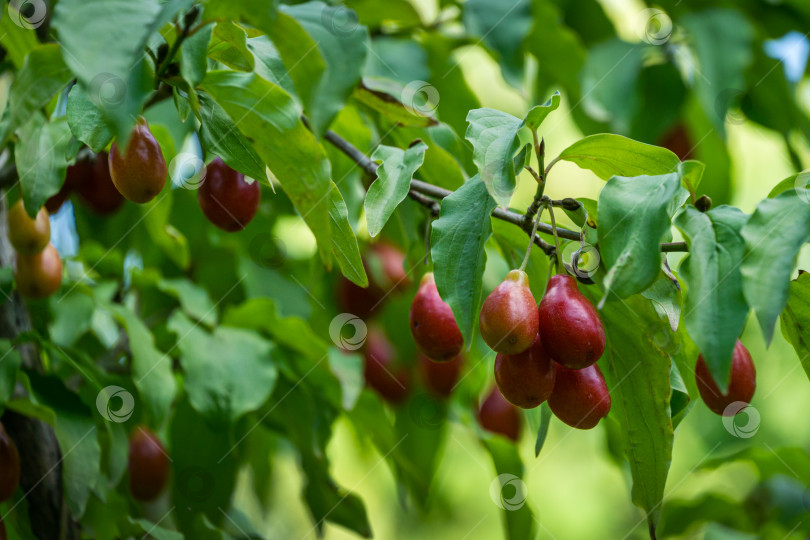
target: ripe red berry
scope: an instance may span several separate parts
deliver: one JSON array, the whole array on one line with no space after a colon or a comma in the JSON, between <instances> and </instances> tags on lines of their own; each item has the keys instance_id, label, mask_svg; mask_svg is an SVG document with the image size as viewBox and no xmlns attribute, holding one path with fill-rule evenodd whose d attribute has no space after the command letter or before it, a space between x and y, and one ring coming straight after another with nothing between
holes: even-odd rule
<instances>
[{"instance_id":1,"label":"ripe red berry","mask_svg":"<svg viewBox=\"0 0 810 540\"><path fill-rule=\"evenodd\" d=\"M560 420L572 427L583 429L590 429L596 426L601 418L607 416L611 406L611 400L606 383L600 369L596 364L577 370L573 370L557 364L555 385L548 402L551 410Z\"/></svg>"},{"instance_id":2,"label":"ripe red berry","mask_svg":"<svg viewBox=\"0 0 810 540\"><path fill-rule=\"evenodd\" d=\"M396 350L381 330L372 327L369 331L365 345L364 352L365 363L364 372L366 384L373 389L385 400L393 404L399 404L405 401L410 392L411 386L410 374L406 366L401 364Z\"/></svg>"},{"instance_id":3,"label":"ripe red berry","mask_svg":"<svg viewBox=\"0 0 810 540\"><path fill-rule=\"evenodd\" d=\"M149 129L146 120L141 117L134 128L123 154L118 147L117 142L113 142L109 156L109 170L114 185L123 196L132 202L145 203L150 201L161 192L165 184L168 171L162 151L157 141Z\"/></svg>"},{"instance_id":4,"label":"ripe red berry","mask_svg":"<svg viewBox=\"0 0 810 540\"><path fill-rule=\"evenodd\" d=\"M420 368L425 385L430 392L440 397L449 398L458 383L463 363L463 356L459 355L447 361L441 362L434 361L423 355L420 355Z\"/></svg>"},{"instance_id":5,"label":"ripe red berry","mask_svg":"<svg viewBox=\"0 0 810 540\"><path fill-rule=\"evenodd\" d=\"M478 412L478 419L480 424L485 430L502 435L515 442L519 439L522 425L521 415L518 409L516 408L504 398L496 386L493 386L489 394L482 404Z\"/></svg>"},{"instance_id":6,"label":"ripe red berry","mask_svg":"<svg viewBox=\"0 0 810 540\"><path fill-rule=\"evenodd\" d=\"M138 501L151 501L158 497L167 484L169 473L169 461L168 456L162 444L155 434L145 427L139 425L134 432L130 441L128 469L129 473L129 485L132 496Z\"/></svg>"},{"instance_id":7,"label":"ripe red berry","mask_svg":"<svg viewBox=\"0 0 810 540\"><path fill-rule=\"evenodd\" d=\"M559 274L552 277L539 307L539 333L545 348L555 362L571 369L580 369L594 364L601 356L604 351L606 340L604 329L595 307L591 303L578 289L576 279L567 275Z\"/></svg>"},{"instance_id":8,"label":"ripe red berry","mask_svg":"<svg viewBox=\"0 0 810 540\"><path fill-rule=\"evenodd\" d=\"M433 273L427 273L422 279L418 290L413 300L410 312L410 328L415 342L423 354L436 361L448 360L458 355L464 346L463 338L457 325L450 306L441 299L434 280Z\"/></svg>"},{"instance_id":9,"label":"ripe red berry","mask_svg":"<svg viewBox=\"0 0 810 540\"><path fill-rule=\"evenodd\" d=\"M530 409L538 406L549 398L554 387L555 381L555 368L553 362L546 352L538 335L531 346L523 352L513 355L497 354L494 369L496 383L502 395L514 405L526 409Z\"/></svg>"},{"instance_id":10,"label":"ripe red berry","mask_svg":"<svg viewBox=\"0 0 810 540\"><path fill-rule=\"evenodd\" d=\"M730 374L730 379L727 391L724 395L712 376L702 354L697 360L695 372L697 387L702 399L715 414L733 416L740 410L733 408L726 412L727 408L735 402L750 403L756 388L756 370L750 354L743 344L738 339L733 352Z\"/></svg>"},{"instance_id":11,"label":"ripe red berry","mask_svg":"<svg viewBox=\"0 0 810 540\"><path fill-rule=\"evenodd\" d=\"M226 165L221 158L217 157L206 167L205 177L198 191L198 201L203 212L210 222L221 229L230 232L240 231L252 220L258 210L261 193L258 181L247 182L244 175Z\"/></svg>"},{"instance_id":12,"label":"ripe red berry","mask_svg":"<svg viewBox=\"0 0 810 540\"><path fill-rule=\"evenodd\" d=\"M537 305L529 287L528 275L520 270L512 270L507 275L503 282L495 288L483 303L479 319L481 334L485 342L496 352L507 354L518 354L529 348L538 334L538 314Z\"/></svg>"}]
</instances>

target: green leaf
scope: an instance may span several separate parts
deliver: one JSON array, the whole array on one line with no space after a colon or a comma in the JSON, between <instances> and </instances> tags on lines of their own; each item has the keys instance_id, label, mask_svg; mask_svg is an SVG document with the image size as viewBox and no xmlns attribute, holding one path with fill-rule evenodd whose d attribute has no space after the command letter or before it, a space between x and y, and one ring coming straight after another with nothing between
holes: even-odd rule
<instances>
[{"instance_id":1,"label":"green leaf","mask_svg":"<svg viewBox=\"0 0 810 540\"><path fill-rule=\"evenodd\" d=\"M431 257L433 261L436 285L443 300L449 304L466 343L471 345L474 328L482 300L482 278L486 261L485 245L492 232L490 215L496 206L495 201L488 195L486 187L479 177L474 177L455 192L442 200L440 217L431 225Z\"/></svg>"},{"instance_id":2,"label":"green leaf","mask_svg":"<svg viewBox=\"0 0 810 540\"><path fill-rule=\"evenodd\" d=\"M680 162L676 155L667 149L642 143L619 135L609 134L597 134L583 138L567 148L560 154L559 159L570 161L581 167L592 171L603 180L607 180L614 176L620 176L661 175L677 171Z\"/></svg>"},{"instance_id":3,"label":"green leaf","mask_svg":"<svg viewBox=\"0 0 810 540\"><path fill-rule=\"evenodd\" d=\"M20 130L19 139L15 147L15 159L26 212L32 217L43 206L47 199L58 192L64 181L68 161L67 156L70 147L71 135L66 119L62 117L47 122L40 112L35 112Z\"/></svg>"},{"instance_id":4,"label":"green leaf","mask_svg":"<svg viewBox=\"0 0 810 540\"><path fill-rule=\"evenodd\" d=\"M693 197L697 197L697 191L703 176L705 170L705 166L702 162L693 160L688 160L683 162L679 166L679 171L681 175L683 185Z\"/></svg>"},{"instance_id":5,"label":"green leaf","mask_svg":"<svg viewBox=\"0 0 810 540\"><path fill-rule=\"evenodd\" d=\"M10 341L3 339L0 342L0 411L11 397L16 385L17 375L18 370L21 363L21 358L18 352L12 346Z\"/></svg>"},{"instance_id":6,"label":"green leaf","mask_svg":"<svg viewBox=\"0 0 810 540\"><path fill-rule=\"evenodd\" d=\"M612 131L628 133L635 114L639 106L637 83L642 66L645 43L628 43L616 37L598 44L589 50L581 73L582 103L585 111L596 120L609 123ZM650 175L668 171L645 172ZM629 174L615 173L629 176Z\"/></svg>"},{"instance_id":7,"label":"green leaf","mask_svg":"<svg viewBox=\"0 0 810 540\"><path fill-rule=\"evenodd\" d=\"M513 157L520 147L517 135L522 123L520 119L506 113L492 109L483 108L470 111L467 117L468 127L465 137L473 144L474 154L473 160L478 168L480 177L490 194L500 206L507 207L515 190L516 183Z\"/></svg>"},{"instance_id":8,"label":"green leaf","mask_svg":"<svg viewBox=\"0 0 810 540\"><path fill-rule=\"evenodd\" d=\"M795 350L808 377L810 377L810 274L803 273L795 280L791 281L789 288L789 295L787 305L781 317L781 326L782 334Z\"/></svg>"},{"instance_id":9,"label":"green leaf","mask_svg":"<svg viewBox=\"0 0 810 540\"><path fill-rule=\"evenodd\" d=\"M216 325L217 319L216 307L212 301L206 289L186 278L163 278L158 283L158 288L162 291L172 296L178 300L184 311L188 315L210 327Z\"/></svg>"},{"instance_id":10,"label":"green leaf","mask_svg":"<svg viewBox=\"0 0 810 540\"><path fill-rule=\"evenodd\" d=\"M172 514L185 538L200 538L194 529L194 523L203 514L216 522L220 522L225 518L221 509L229 508L237 476L239 448L232 430L209 424L203 415L194 410L186 398L177 404L169 430L169 445L172 461L171 501L176 509ZM221 363L235 358L229 355L220 359Z\"/></svg>"},{"instance_id":11,"label":"green leaf","mask_svg":"<svg viewBox=\"0 0 810 540\"><path fill-rule=\"evenodd\" d=\"M207 25L199 30L194 34L183 41L180 52L180 72L183 78L187 80L191 87L196 87L204 79L208 66L207 53L208 47L213 31L213 25Z\"/></svg>"},{"instance_id":12,"label":"green leaf","mask_svg":"<svg viewBox=\"0 0 810 540\"><path fill-rule=\"evenodd\" d=\"M130 523L138 527L138 534L142 534L146 537L152 536L157 540L183 540L184 536L179 532L164 528L146 519L134 519L130 516L126 517Z\"/></svg>"},{"instance_id":13,"label":"green leaf","mask_svg":"<svg viewBox=\"0 0 810 540\"><path fill-rule=\"evenodd\" d=\"M54 8L53 27L56 31L63 50L64 61L96 104L116 137L125 144L146 97L154 87L152 68L144 60L144 49L150 36L168 22L180 10L190 5L192 0L174 0L161 4L154 0L131 2L127 0L61 0Z\"/></svg>"},{"instance_id":14,"label":"green leaf","mask_svg":"<svg viewBox=\"0 0 810 540\"><path fill-rule=\"evenodd\" d=\"M548 115L559 107L561 99L559 91L556 91L543 105L535 106L529 110L523 122L523 124L536 131Z\"/></svg>"},{"instance_id":15,"label":"green leaf","mask_svg":"<svg viewBox=\"0 0 810 540\"><path fill-rule=\"evenodd\" d=\"M340 383L341 389L341 403L344 409L348 411L354 407L365 385L364 370L364 358L359 354L351 353L335 348L330 348L328 360L330 369Z\"/></svg>"},{"instance_id":16,"label":"green leaf","mask_svg":"<svg viewBox=\"0 0 810 540\"><path fill-rule=\"evenodd\" d=\"M551 410L548 405L548 403L543 403L540 407L540 423L537 434L534 451L535 453L535 457L539 456L540 451L541 452L547 437L552 415Z\"/></svg>"},{"instance_id":17,"label":"green leaf","mask_svg":"<svg viewBox=\"0 0 810 540\"><path fill-rule=\"evenodd\" d=\"M268 298L253 298L237 306L231 307L225 314L223 318L223 324L265 332L273 338L278 344L289 348L305 358L313 362L318 362L327 355L329 344L316 333L305 320L292 316L284 317L280 316L274 301Z\"/></svg>"},{"instance_id":18,"label":"green leaf","mask_svg":"<svg viewBox=\"0 0 810 540\"><path fill-rule=\"evenodd\" d=\"M8 120L2 138L3 145L15 131L26 123L32 115L47 104L69 81L71 77L70 72L62 59L60 46L54 44L44 44L35 48L26 57L10 88L8 99Z\"/></svg>"},{"instance_id":19,"label":"green leaf","mask_svg":"<svg viewBox=\"0 0 810 540\"><path fill-rule=\"evenodd\" d=\"M241 71L252 71L254 67L254 56L247 48L247 37L244 30L228 19L216 24L208 47L208 56L220 62L233 69Z\"/></svg>"},{"instance_id":20,"label":"green leaf","mask_svg":"<svg viewBox=\"0 0 810 540\"><path fill-rule=\"evenodd\" d=\"M697 64L694 77L694 91L706 115L721 135L725 136L726 113L741 89L746 88L744 74L752 59L752 43L754 36L754 29L743 14L734 9L709 9L698 13L688 13L678 21L689 34L696 58Z\"/></svg>"},{"instance_id":21,"label":"green leaf","mask_svg":"<svg viewBox=\"0 0 810 540\"><path fill-rule=\"evenodd\" d=\"M623 298L642 291L651 285L658 275L661 262L659 242L670 226L669 205L680 188L680 176L676 173L657 176L640 176L629 178L617 176L610 179L600 193L598 204L599 226L598 230L600 255L608 270L605 280L606 291L615 293Z\"/></svg>"},{"instance_id":22,"label":"green leaf","mask_svg":"<svg viewBox=\"0 0 810 540\"><path fill-rule=\"evenodd\" d=\"M493 436L486 438L483 442L493 461L498 476L494 478L489 487L490 496L495 504L501 508L504 521L504 537L508 540L518 540L536 538L535 518L531 508L527 503L527 486L521 479L525 470L516 445L502 437Z\"/></svg>"},{"instance_id":23,"label":"green leaf","mask_svg":"<svg viewBox=\"0 0 810 540\"><path fill-rule=\"evenodd\" d=\"M177 385L172 372L172 359L156 348L154 338L148 327L128 308L118 305L110 305L106 307L124 328L129 339L129 345L132 355L132 378L150 418L154 425L161 426L169 415L171 406L177 393Z\"/></svg>"},{"instance_id":24,"label":"green leaf","mask_svg":"<svg viewBox=\"0 0 810 540\"><path fill-rule=\"evenodd\" d=\"M434 88L424 81L418 81L405 86L393 80L374 77L364 77L361 83L354 91L353 98L370 108L380 113L389 120L403 126L427 127L435 125L439 122L431 115L437 104L430 101L430 98L438 98L430 93ZM425 101L420 100L425 97Z\"/></svg>"},{"instance_id":25,"label":"green leaf","mask_svg":"<svg viewBox=\"0 0 810 540\"><path fill-rule=\"evenodd\" d=\"M20 69L23 66L26 56L39 45L35 31L31 28L27 28L16 23L20 21L20 13L9 4L8 9L8 13L0 17L0 43L7 53L9 58L16 68ZM22 8L26 4L17 4Z\"/></svg>"},{"instance_id":26,"label":"green leaf","mask_svg":"<svg viewBox=\"0 0 810 540\"><path fill-rule=\"evenodd\" d=\"M330 208L329 213L332 232L332 249L341 271L345 277L354 283L362 287L367 287L369 282L363 264L356 237L348 219L348 211L339 189L333 182L330 197Z\"/></svg>"},{"instance_id":27,"label":"green leaf","mask_svg":"<svg viewBox=\"0 0 810 540\"><path fill-rule=\"evenodd\" d=\"M379 234L396 208L407 196L410 189L410 183L416 170L421 166L424 160L427 145L420 141L405 150L394 147L381 145L377 147L370 158L380 164L377 169L377 178L368 189L364 205L368 227L369 235L375 237Z\"/></svg>"},{"instance_id":28,"label":"green leaf","mask_svg":"<svg viewBox=\"0 0 810 540\"><path fill-rule=\"evenodd\" d=\"M619 420L624 432L624 445L633 480L632 497L634 503L648 513L647 518L652 531L657 524L673 448L673 428L670 416L670 359L653 341L651 337L661 330L669 331L668 323L661 320L648 300L635 296L623 301L608 301L601 312L608 340L606 351L600 362L608 380L612 403L611 416Z\"/></svg>"},{"instance_id":29,"label":"green leaf","mask_svg":"<svg viewBox=\"0 0 810 540\"><path fill-rule=\"evenodd\" d=\"M170 223L171 212L173 203L174 191L164 191L157 197L148 203L139 206L145 227L155 245L173 262L181 269L188 269L191 263L191 256L187 240L183 233ZM157 136L157 126L153 126L152 131ZM166 145L161 145L165 154L166 150Z\"/></svg>"},{"instance_id":30,"label":"green leaf","mask_svg":"<svg viewBox=\"0 0 810 540\"><path fill-rule=\"evenodd\" d=\"M806 172L800 172L785 179L780 182L772 189L768 195L768 198L773 198L788 190L795 188L800 195L810 200L810 194L806 193L810 183L810 173Z\"/></svg>"},{"instance_id":31,"label":"green leaf","mask_svg":"<svg viewBox=\"0 0 810 540\"><path fill-rule=\"evenodd\" d=\"M682 232L689 248L689 253L681 265L679 273L686 286L684 313L684 322L691 337L697 345L721 391L725 391L729 380L732 355L736 342L743 330L749 310L743 292L740 268L744 252L744 244L740 231L748 216L737 208L722 205L703 214L691 205L676 217L675 224Z\"/></svg>"},{"instance_id":32,"label":"green leaf","mask_svg":"<svg viewBox=\"0 0 810 540\"><path fill-rule=\"evenodd\" d=\"M181 353L180 362L185 374L185 386L191 405L208 421L215 425L221 425L233 423L245 414L259 408L271 394L278 377L273 344L263 339L254 332L220 326L210 335L177 311L173 313L167 327L178 335L177 346Z\"/></svg>"},{"instance_id":33,"label":"green leaf","mask_svg":"<svg viewBox=\"0 0 810 540\"><path fill-rule=\"evenodd\" d=\"M741 231L745 244L745 254L741 269L743 289L747 303L754 310L767 343L771 342L776 321L788 301L790 277L799 251L804 244L810 240L810 207L806 190L789 190L774 198L761 201Z\"/></svg>"},{"instance_id":34,"label":"green leaf","mask_svg":"<svg viewBox=\"0 0 810 540\"><path fill-rule=\"evenodd\" d=\"M369 38L367 29L357 23L356 14L344 7L328 6L321 2L306 2L308 3L281 7L283 11L295 18L315 43L324 62L325 68L318 78L306 80L306 84L312 88L311 92L301 93L300 80L293 79L301 97L308 96L304 103L313 130L317 136L321 137L345 103L360 80L362 67L365 61ZM293 71L294 65L286 63L288 70ZM277 45L281 51L281 46L277 41Z\"/></svg>"},{"instance_id":35,"label":"green leaf","mask_svg":"<svg viewBox=\"0 0 810 540\"><path fill-rule=\"evenodd\" d=\"M101 152L109 144L113 137L111 132L104 122L101 112L92 101L83 87L77 84L72 87L68 95L67 110L66 116L71 132L76 139L86 144L95 152Z\"/></svg>"},{"instance_id":36,"label":"green leaf","mask_svg":"<svg viewBox=\"0 0 810 540\"><path fill-rule=\"evenodd\" d=\"M207 94L199 91L198 96L201 108L201 124L199 132L201 142L204 148L220 157L230 167L260 182L267 183L266 167L246 136L241 133L234 122L222 108Z\"/></svg>"},{"instance_id":37,"label":"green leaf","mask_svg":"<svg viewBox=\"0 0 810 540\"><path fill-rule=\"evenodd\" d=\"M272 172L317 239L321 258L327 267L331 265L332 249L330 219L331 194L330 167L324 150L300 119L301 111L290 96L281 88L253 74L221 71L207 73L203 87L232 120L237 119L237 126Z\"/></svg>"},{"instance_id":38,"label":"green leaf","mask_svg":"<svg viewBox=\"0 0 810 540\"><path fill-rule=\"evenodd\" d=\"M489 0L468 0L463 3L462 16L464 24L470 34L480 37L487 46L495 52L501 66L503 75L507 82L516 87L521 86L524 67L524 52L521 45L532 27L531 1L527 0L500 0L496 2Z\"/></svg>"}]
</instances>

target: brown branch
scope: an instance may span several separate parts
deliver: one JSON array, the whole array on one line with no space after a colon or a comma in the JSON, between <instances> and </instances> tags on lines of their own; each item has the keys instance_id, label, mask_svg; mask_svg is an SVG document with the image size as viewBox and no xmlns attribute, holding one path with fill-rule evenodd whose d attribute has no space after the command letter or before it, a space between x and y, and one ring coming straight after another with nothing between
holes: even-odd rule
<instances>
[{"instance_id":1,"label":"brown branch","mask_svg":"<svg viewBox=\"0 0 810 540\"><path fill-rule=\"evenodd\" d=\"M346 140L331 130L327 130L323 137L351 159L367 173L376 177L377 164L372 161L362 152ZM417 179L412 179L410 191L436 199L442 199L450 195L451 191ZM499 207L492 212L492 217L514 224L526 232L526 222L523 214L503 209ZM688 251L686 243L680 242L661 244L661 251L667 252ZM581 237L580 232L557 227L557 233L560 238L579 241ZM554 235L552 226L541 222L538 226L538 231L548 235ZM541 247L548 244L537 237L534 242ZM527 233L531 231L530 223Z\"/></svg>"},{"instance_id":2,"label":"brown branch","mask_svg":"<svg viewBox=\"0 0 810 540\"><path fill-rule=\"evenodd\" d=\"M20 489L25 495L31 527L35 536L41 540L59 539L70 540L79 539L79 527L70 517L63 493L62 468L62 455L53 428L43 421L8 410L2 416L3 425L18 447L21 461L21 472ZM22 332L32 329L27 309L16 291L0 307L0 338L13 340ZM7 236L7 205L5 193L0 193L0 267L12 265L14 253ZM25 369L42 371L42 363L34 344L25 344L18 347ZM15 395L25 391L18 386Z\"/></svg>"}]
</instances>

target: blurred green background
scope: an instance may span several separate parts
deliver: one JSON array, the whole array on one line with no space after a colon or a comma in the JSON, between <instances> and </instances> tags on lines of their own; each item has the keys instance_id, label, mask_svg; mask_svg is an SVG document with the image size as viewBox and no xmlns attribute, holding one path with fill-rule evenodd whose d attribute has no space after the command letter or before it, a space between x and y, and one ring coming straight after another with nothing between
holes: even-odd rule
<instances>
[{"instance_id":1,"label":"blurred green background","mask_svg":"<svg viewBox=\"0 0 810 540\"><path fill-rule=\"evenodd\" d=\"M757 433L749 439L734 438L724 427L721 419L698 402L677 429L664 506L664 520L671 501L694 500L714 492L741 503L758 481L757 469L748 462L740 461L704 471L703 464L749 446L768 452L785 446L810 447L810 427L804 412L810 409L810 385L794 352L779 331L768 349L752 316L741 339L749 349L757 367L758 389L751 405L761 414ZM361 439L346 421L339 421L329 451L336 480L362 497L368 508L372 527L377 538L501 538L503 531L501 512L489 496L489 486L496 473L488 455L471 430L453 421L433 488L433 502L427 517L400 504L394 478L382 456ZM554 419L541 455L534 458L534 432L525 429L520 448L526 465L527 503L535 510L540 538L575 539L648 538L643 512L631 504L629 472L625 463L614 461L608 451L605 422L590 432L574 430ZM731 197L729 202L749 214L777 183L795 172L781 135L748 120L726 123L730 168ZM288 494L299 492L302 480L292 451L280 453L273 467L275 479L271 514L263 515L247 489L242 490L235 503L257 523L263 522L268 538L315 538L316 534L303 501ZM532 105L526 94L505 83L499 66L481 47L469 46L455 52L464 78L482 105L523 117ZM595 199L605 182L573 164L562 162L553 169L546 192L551 198L584 197ZM563 105L543 125L547 156L553 156L583 136L570 115L572 104L563 97ZM637 13L648 7L638 1L612 0L601 3L622 37L636 42ZM711 524L677 538L750 538ZM524 171L512 207L526 207L534 194L535 183ZM501 279L503 262L490 257L485 288L492 289ZM490 374L494 357L474 354L467 360ZM328 523L325 536L329 539L356 538L352 533ZM424 20L434 20L437 14L435 2L417 2ZM805 81L799 91L805 110L810 104L810 89ZM799 268L810 268L810 250L806 246L799 260ZM315 245L304 228L295 227L303 245ZM670 254L669 263L676 270L683 254ZM798 150L806 161L807 147L799 144ZM792 475L787 464L783 474ZM810 493L803 496L810 505Z\"/></svg>"}]
</instances>

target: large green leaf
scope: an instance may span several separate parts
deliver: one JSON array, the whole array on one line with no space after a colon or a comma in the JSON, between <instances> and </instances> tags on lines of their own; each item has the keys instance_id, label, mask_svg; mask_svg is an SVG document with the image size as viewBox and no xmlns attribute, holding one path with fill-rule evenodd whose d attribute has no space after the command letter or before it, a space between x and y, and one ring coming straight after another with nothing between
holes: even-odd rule
<instances>
[{"instance_id":1,"label":"large green leaf","mask_svg":"<svg viewBox=\"0 0 810 540\"><path fill-rule=\"evenodd\" d=\"M804 273L790 283L789 294L787 305L781 317L781 327L783 335L793 346L808 377L810 377L810 274Z\"/></svg>"},{"instance_id":2,"label":"large green leaf","mask_svg":"<svg viewBox=\"0 0 810 540\"><path fill-rule=\"evenodd\" d=\"M536 534L535 518L531 508L527 502L527 488L521 478L525 470L516 445L502 437L496 436L489 436L483 442L493 461L498 476L490 483L489 494L495 504L502 509L502 514L504 521L504 537L508 540L518 540L535 538Z\"/></svg>"},{"instance_id":3,"label":"large green leaf","mask_svg":"<svg viewBox=\"0 0 810 540\"><path fill-rule=\"evenodd\" d=\"M463 3L463 20L468 32L481 37L483 42L496 53L506 81L517 87L521 86L524 64L524 53L522 44L532 27L531 0L500 0L496 2L489 0L469 0Z\"/></svg>"},{"instance_id":4,"label":"large green leaf","mask_svg":"<svg viewBox=\"0 0 810 540\"><path fill-rule=\"evenodd\" d=\"M227 165L253 179L267 183L266 167L252 146L250 142L239 130L234 122L220 106L204 92L199 92L198 95L201 107L201 123L199 134L202 145L207 150L219 156Z\"/></svg>"},{"instance_id":5,"label":"large green leaf","mask_svg":"<svg viewBox=\"0 0 810 540\"><path fill-rule=\"evenodd\" d=\"M74 137L88 146L95 152L101 152L109 144L113 137L112 133L104 122L101 112L88 96L87 91L80 85L76 84L71 88L68 97L66 116L71 131Z\"/></svg>"},{"instance_id":6,"label":"large green leaf","mask_svg":"<svg viewBox=\"0 0 810 540\"><path fill-rule=\"evenodd\" d=\"M208 421L215 425L231 424L245 414L259 408L271 394L278 376L273 344L263 339L256 332L220 326L210 335L179 312L175 312L169 319L168 328L177 334L177 346L181 353L180 362L185 374L185 388L192 406Z\"/></svg>"},{"instance_id":7,"label":"large green leaf","mask_svg":"<svg viewBox=\"0 0 810 540\"><path fill-rule=\"evenodd\" d=\"M729 380L731 360L735 344L745 325L749 309L743 294L740 267L744 252L744 244L740 231L748 216L738 209L730 206L719 206L704 214L690 206L676 217L675 223L683 234L689 248L689 254L684 260L679 273L686 286L684 313L684 322L689 333L701 352L715 380L724 392Z\"/></svg>"},{"instance_id":8,"label":"large green leaf","mask_svg":"<svg viewBox=\"0 0 810 540\"><path fill-rule=\"evenodd\" d=\"M280 87L253 74L222 71L214 71L207 74L203 87L227 114L267 165L317 238L321 259L329 266L332 259L331 229L329 216L331 187L329 163L324 150L300 119L301 111L291 97Z\"/></svg>"},{"instance_id":9,"label":"large green leaf","mask_svg":"<svg viewBox=\"0 0 810 540\"><path fill-rule=\"evenodd\" d=\"M673 173L656 176L639 176L630 178L617 176L610 179L600 193L598 203L599 229L599 254L609 271L605 279L605 289L623 298L642 291L653 283L658 274L661 261L659 242L670 226L670 202L681 188L679 174Z\"/></svg>"},{"instance_id":10,"label":"large green leaf","mask_svg":"<svg viewBox=\"0 0 810 540\"><path fill-rule=\"evenodd\" d=\"M171 406L177 393L177 384L172 372L172 359L158 350L155 346L154 338L148 327L129 308L111 304L108 308L124 328L129 339L129 344L132 355L132 378L142 400L144 406L153 425L160 426L168 418Z\"/></svg>"},{"instance_id":11,"label":"large green leaf","mask_svg":"<svg viewBox=\"0 0 810 540\"><path fill-rule=\"evenodd\" d=\"M361 79L361 70L365 60L369 37L367 29L358 23L354 12L342 7L329 6L319 1L282 7L284 12L293 17L311 37L324 61L325 68L318 78L305 81L313 90L301 94L300 80L294 79L300 95L310 97L303 102L314 132L321 137ZM288 70L292 71L295 66L287 63ZM283 44L275 43L283 53Z\"/></svg>"},{"instance_id":12,"label":"large green leaf","mask_svg":"<svg viewBox=\"0 0 810 540\"><path fill-rule=\"evenodd\" d=\"M130 131L148 94L154 87L152 69L145 61L144 49L150 36L171 20L177 12L190 6L193 0L171 0L162 4L154 0L134 2L127 0L63 0L56 4L52 22L63 50L64 61L97 105L113 132L122 143L128 139Z\"/></svg>"},{"instance_id":13,"label":"large green leaf","mask_svg":"<svg viewBox=\"0 0 810 540\"><path fill-rule=\"evenodd\" d=\"M437 104L432 103L429 98L434 97L428 94L433 88L427 83L421 81L405 86L388 79L365 77L353 94L354 99L380 113L386 118L403 126L412 126L425 127L434 125L438 122L430 114ZM424 91L426 99L423 103L417 99Z\"/></svg>"},{"instance_id":14,"label":"large green leaf","mask_svg":"<svg viewBox=\"0 0 810 540\"><path fill-rule=\"evenodd\" d=\"M523 124L536 131L538 128L550 113L559 108L561 97L559 91L557 91L542 105L532 107L528 112L523 122Z\"/></svg>"},{"instance_id":15,"label":"large green leaf","mask_svg":"<svg viewBox=\"0 0 810 540\"><path fill-rule=\"evenodd\" d=\"M0 17L0 43L7 53L9 58L16 68L21 68L23 66L26 56L35 48L39 45L35 31L31 28L27 28L18 24L19 20L15 18L20 16L19 12L14 10L10 4L8 7L8 13ZM22 8L26 4L17 4Z\"/></svg>"},{"instance_id":16,"label":"large green leaf","mask_svg":"<svg viewBox=\"0 0 810 540\"><path fill-rule=\"evenodd\" d=\"M638 91L635 86L642 68L644 43L629 43L618 38L614 38L595 46L589 51L581 75L583 99L582 105L591 117L600 121L609 123L612 131L628 133L635 113L639 107Z\"/></svg>"},{"instance_id":17,"label":"large green leaf","mask_svg":"<svg viewBox=\"0 0 810 540\"><path fill-rule=\"evenodd\" d=\"M248 50L246 32L232 21L228 20L217 23L213 30L207 53L212 58L235 70L244 71L253 71L255 60L252 52Z\"/></svg>"},{"instance_id":18,"label":"large green leaf","mask_svg":"<svg viewBox=\"0 0 810 540\"><path fill-rule=\"evenodd\" d=\"M745 245L745 254L741 269L745 297L749 305L755 312L765 339L769 344L772 338L776 321L788 301L789 281L800 248L810 239L810 207L806 190L799 191L791 189L774 198L761 201L741 232Z\"/></svg>"},{"instance_id":19,"label":"large green leaf","mask_svg":"<svg viewBox=\"0 0 810 540\"><path fill-rule=\"evenodd\" d=\"M694 78L694 89L701 106L720 134L725 134L726 113L736 97L745 86L744 73L752 58L751 50L754 33L752 26L743 14L734 9L711 9L696 13L689 13L678 21L689 34L697 62Z\"/></svg>"},{"instance_id":20,"label":"large green leaf","mask_svg":"<svg viewBox=\"0 0 810 540\"><path fill-rule=\"evenodd\" d=\"M55 94L67 84L71 77L70 72L62 59L61 48L55 44L45 44L37 47L26 56L25 61L17 74L9 92L8 100L8 107L9 115L5 131L0 138L4 142L36 112L47 104Z\"/></svg>"},{"instance_id":21,"label":"large green leaf","mask_svg":"<svg viewBox=\"0 0 810 540\"><path fill-rule=\"evenodd\" d=\"M492 232L490 215L497 205L489 195L483 182L476 176L442 201L440 217L431 226L431 257L433 261L436 285L443 300L449 304L466 343L470 345L482 298L482 280L486 259L484 247Z\"/></svg>"},{"instance_id":22,"label":"large green leaf","mask_svg":"<svg viewBox=\"0 0 810 540\"><path fill-rule=\"evenodd\" d=\"M653 337L661 331L669 332L669 323L658 316L650 301L637 295L625 300L613 300L606 303L601 313L608 340L606 351L600 362L608 380L612 403L611 416L618 419L624 433L624 445L633 480L632 497L634 503L645 511L650 528L654 530L658 520L673 449L673 427L670 415L670 358L653 342Z\"/></svg>"},{"instance_id":23,"label":"large green leaf","mask_svg":"<svg viewBox=\"0 0 810 540\"><path fill-rule=\"evenodd\" d=\"M33 217L50 196L58 192L64 180L68 161L67 154L70 148L71 134L65 117L56 118L48 123L40 113L36 111L19 131L19 139L15 147L15 160L26 211Z\"/></svg>"},{"instance_id":24,"label":"large green leaf","mask_svg":"<svg viewBox=\"0 0 810 540\"><path fill-rule=\"evenodd\" d=\"M362 287L368 286L368 278L366 274L355 234L348 220L348 211L339 189L333 182L330 194L330 208L329 213L332 232L332 251L344 276L354 283Z\"/></svg>"},{"instance_id":25,"label":"large green leaf","mask_svg":"<svg viewBox=\"0 0 810 540\"><path fill-rule=\"evenodd\" d=\"M576 142L567 148L559 155L559 159L570 161L581 167L592 171L603 180L607 180L614 176L661 175L677 171L680 162L677 156L667 149L642 143L619 135L609 134L596 134L584 138Z\"/></svg>"},{"instance_id":26,"label":"large green leaf","mask_svg":"<svg viewBox=\"0 0 810 540\"><path fill-rule=\"evenodd\" d=\"M467 117L468 127L465 137L474 147L474 161L478 168L480 177L493 199L501 206L507 207L516 187L516 182L513 158L520 146L517 134L522 124L521 120L509 114L492 109L484 108L470 111Z\"/></svg>"},{"instance_id":27,"label":"large green leaf","mask_svg":"<svg viewBox=\"0 0 810 540\"><path fill-rule=\"evenodd\" d=\"M420 141L405 150L394 147L381 145L377 147L372 155L371 159L380 163L377 169L377 178L368 189L364 205L369 233L373 238L378 235L396 208L407 196L410 189L410 183L416 170L421 166L424 160L427 145Z\"/></svg>"}]
</instances>

